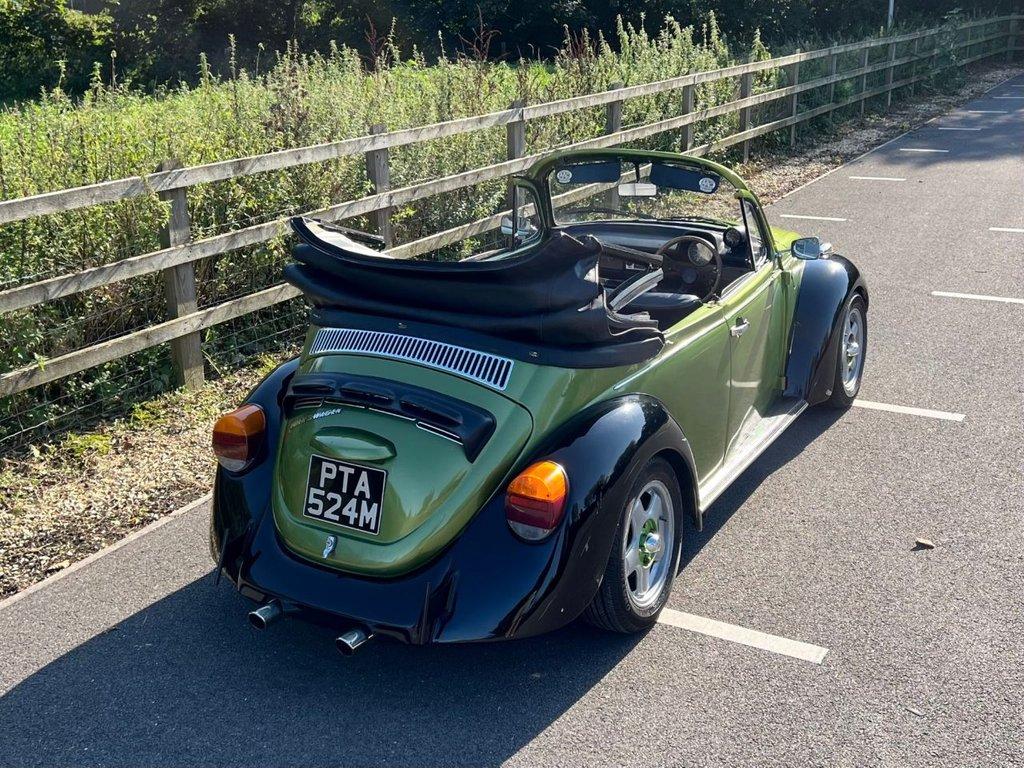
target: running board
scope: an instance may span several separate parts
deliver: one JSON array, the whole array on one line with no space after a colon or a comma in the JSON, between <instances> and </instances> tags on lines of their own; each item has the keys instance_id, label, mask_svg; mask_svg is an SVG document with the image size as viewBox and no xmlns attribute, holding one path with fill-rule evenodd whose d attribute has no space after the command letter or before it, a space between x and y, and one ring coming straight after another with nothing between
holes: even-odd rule
<instances>
[{"instance_id":1,"label":"running board","mask_svg":"<svg viewBox=\"0 0 1024 768\"><path fill-rule=\"evenodd\" d=\"M702 513L731 485L733 481L757 459L807 407L807 402L797 398L781 398L774 404L770 413L761 418L742 442L741 447L732 454L699 488L699 506Z\"/></svg>"}]
</instances>

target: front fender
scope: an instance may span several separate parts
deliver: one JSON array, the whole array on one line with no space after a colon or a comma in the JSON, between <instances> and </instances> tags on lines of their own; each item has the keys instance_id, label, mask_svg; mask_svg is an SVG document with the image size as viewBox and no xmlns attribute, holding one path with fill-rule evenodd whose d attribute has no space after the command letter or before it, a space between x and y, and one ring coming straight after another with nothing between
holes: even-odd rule
<instances>
[{"instance_id":1,"label":"front fender","mask_svg":"<svg viewBox=\"0 0 1024 768\"><path fill-rule=\"evenodd\" d=\"M847 305L855 293L861 293L867 302L868 295L866 283L855 265L843 256L834 255L827 258L805 262L798 292L791 329L786 371L786 396L800 398L812 405L822 402L831 394L841 334L840 322Z\"/></svg>"}]
</instances>

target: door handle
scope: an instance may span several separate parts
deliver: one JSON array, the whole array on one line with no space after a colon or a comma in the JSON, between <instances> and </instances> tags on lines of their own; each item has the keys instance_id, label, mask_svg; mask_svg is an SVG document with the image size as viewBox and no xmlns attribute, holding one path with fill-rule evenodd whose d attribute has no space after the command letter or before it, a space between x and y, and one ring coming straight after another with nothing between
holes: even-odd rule
<instances>
[{"instance_id":1,"label":"door handle","mask_svg":"<svg viewBox=\"0 0 1024 768\"><path fill-rule=\"evenodd\" d=\"M730 329L730 333L732 336L737 338L743 335L750 326L750 322L741 316Z\"/></svg>"}]
</instances>

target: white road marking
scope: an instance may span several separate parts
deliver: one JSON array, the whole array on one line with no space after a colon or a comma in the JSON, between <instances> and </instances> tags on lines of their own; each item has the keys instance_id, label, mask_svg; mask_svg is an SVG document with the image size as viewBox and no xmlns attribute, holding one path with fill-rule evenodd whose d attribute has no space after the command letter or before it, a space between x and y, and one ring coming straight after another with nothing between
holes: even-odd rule
<instances>
[{"instance_id":1,"label":"white road marking","mask_svg":"<svg viewBox=\"0 0 1024 768\"><path fill-rule=\"evenodd\" d=\"M964 112L967 114L1008 114L1008 110L965 110Z\"/></svg>"},{"instance_id":2,"label":"white road marking","mask_svg":"<svg viewBox=\"0 0 1024 768\"><path fill-rule=\"evenodd\" d=\"M658 620L659 623L787 656L820 665L828 652L827 648L770 634L699 616L666 608L661 613Z\"/></svg>"},{"instance_id":3,"label":"white road marking","mask_svg":"<svg viewBox=\"0 0 1024 768\"><path fill-rule=\"evenodd\" d=\"M1024 96L1008 95L998 95L991 98L1002 100L1024 100Z\"/></svg>"},{"instance_id":4,"label":"white road marking","mask_svg":"<svg viewBox=\"0 0 1024 768\"><path fill-rule=\"evenodd\" d=\"M162 517L109 546L96 552L60 571L0 601L0 612L25 598L71 575L95 561L118 550L128 544L146 535L155 531L179 517L189 513L209 503L212 497L212 493L207 493L199 499Z\"/></svg>"},{"instance_id":5,"label":"white road marking","mask_svg":"<svg viewBox=\"0 0 1024 768\"><path fill-rule=\"evenodd\" d=\"M993 227L989 227L989 231L995 232L1012 233L1024 234L1024 228Z\"/></svg>"},{"instance_id":6,"label":"white road marking","mask_svg":"<svg viewBox=\"0 0 1024 768\"><path fill-rule=\"evenodd\" d=\"M852 175L847 178L854 180L878 181L897 182L903 182L907 179L899 177L887 177L865 176L860 176Z\"/></svg>"},{"instance_id":7,"label":"white road marking","mask_svg":"<svg viewBox=\"0 0 1024 768\"><path fill-rule=\"evenodd\" d=\"M923 127L941 119L944 115L939 115L926 121L922 125L916 126L866 151L854 158L841 164L785 193L780 199L785 199L801 191L807 187L843 169L851 166L866 157L907 137ZM965 113L978 114L1007 114L1007 110L966 110ZM1007 83L1014 76L994 85L985 91L979 98L983 97ZM956 114L952 112L946 114Z\"/></svg>"},{"instance_id":8,"label":"white road marking","mask_svg":"<svg viewBox=\"0 0 1024 768\"><path fill-rule=\"evenodd\" d=\"M824 221L841 222L846 222L847 218L842 218L822 216L807 215L785 214L780 214L781 218Z\"/></svg>"},{"instance_id":9,"label":"white road marking","mask_svg":"<svg viewBox=\"0 0 1024 768\"><path fill-rule=\"evenodd\" d=\"M969 299L984 301L1018 304L1024 304L1024 299L1020 298L1003 297L952 292L933 291L931 295L938 297L943 297Z\"/></svg>"},{"instance_id":10,"label":"white road marking","mask_svg":"<svg viewBox=\"0 0 1024 768\"><path fill-rule=\"evenodd\" d=\"M904 152L927 153L948 153L951 151L947 149L919 148L900 148L899 151Z\"/></svg>"},{"instance_id":11,"label":"white road marking","mask_svg":"<svg viewBox=\"0 0 1024 768\"><path fill-rule=\"evenodd\" d=\"M977 132L983 129L979 127L943 127L939 126L937 130L944 131L956 131L973 132Z\"/></svg>"},{"instance_id":12,"label":"white road marking","mask_svg":"<svg viewBox=\"0 0 1024 768\"><path fill-rule=\"evenodd\" d=\"M964 414L912 407L888 404L857 399L853 402L853 406L868 409L923 417L956 422L962 422L965 418Z\"/></svg>"}]
</instances>

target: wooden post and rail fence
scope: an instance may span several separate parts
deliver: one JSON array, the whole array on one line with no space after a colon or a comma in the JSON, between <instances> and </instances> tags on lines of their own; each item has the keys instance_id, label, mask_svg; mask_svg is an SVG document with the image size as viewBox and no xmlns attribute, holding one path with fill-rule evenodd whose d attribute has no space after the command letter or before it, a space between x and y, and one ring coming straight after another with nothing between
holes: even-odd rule
<instances>
[{"instance_id":1,"label":"wooden post and rail fence","mask_svg":"<svg viewBox=\"0 0 1024 768\"><path fill-rule=\"evenodd\" d=\"M198 261L277 238L287 233L287 219L280 219L193 241L187 199L189 187L363 154L373 194L307 213L330 222L370 214L393 257L409 258L500 228L501 213L395 246L391 213L398 206L524 172L542 156L554 150L614 147L678 129L688 154L698 155L740 144L746 160L752 139L786 129L795 143L797 125L847 106L864 108L866 100L881 96L889 107L895 89L914 86L932 76L940 51L935 42L951 31L937 28L889 37L883 37L625 87L617 83L607 91L533 105L515 101L504 111L393 131L373 125L366 136L189 167L167 160L151 175L109 181L0 202L0 225L155 194L170 204L170 217L162 232L160 250L0 291L0 315L156 272L162 273L167 303L167 320L34 364L0 373L0 397L9 396L162 344L170 344L178 384L195 388L204 382L202 330L297 297L300 293L290 285L280 284L206 308L197 308L195 266ZM506 161L393 189L389 169L389 149L501 126L506 126ZM952 44L953 64L963 66L989 57L1010 60L1024 47L1019 31L1022 14L977 20L961 25ZM604 134L534 154L528 152L526 128L528 121L595 107L605 107ZM652 123L623 128L623 107L630 99L681 91L681 113ZM739 132L694 147L694 127L697 122L739 112ZM699 85L738 78L739 99L698 110L694 92ZM785 71L784 87L754 94L754 75L772 70ZM786 116L760 125L753 124L753 108L774 102L785 105ZM828 93L827 104L801 109L800 96L818 88ZM801 67L826 59L828 75L801 81ZM858 85L854 94L836 102L836 85L847 80ZM868 76L884 72L884 84L868 89ZM856 53L855 69L841 69L840 61L853 59ZM883 60L871 64L872 52L884 49ZM897 47L912 44L910 53L897 57ZM896 79L900 67L907 67L910 74Z\"/></svg>"}]
</instances>

